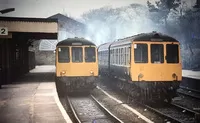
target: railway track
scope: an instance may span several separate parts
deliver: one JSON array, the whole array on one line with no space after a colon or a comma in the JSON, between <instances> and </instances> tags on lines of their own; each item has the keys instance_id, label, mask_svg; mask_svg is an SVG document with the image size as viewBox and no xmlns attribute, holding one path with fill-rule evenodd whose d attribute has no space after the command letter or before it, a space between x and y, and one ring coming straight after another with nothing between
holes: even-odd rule
<instances>
[{"instance_id":1,"label":"railway track","mask_svg":"<svg viewBox=\"0 0 200 123\"><path fill-rule=\"evenodd\" d=\"M70 108L72 111L74 116L77 123L123 123L123 122L111 113L102 105L91 95L87 96L68 96L67 99L69 103Z\"/></svg>"},{"instance_id":2,"label":"railway track","mask_svg":"<svg viewBox=\"0 0 200 123\"><path fill-rule=\"evenodd\" d=\"M174 100L172 102L173 105L175 105L183 107L188 110L192 112L199 113L200 113L200 108L199 99L191 98L193 97L183 96L185 97L180 96L176 98L174 98Z\"/></svg>"},{"instance_id":3,"label":"railway track","mask_svg":"<svg viewBox=\"0 0 200 123\"><path fill-rule=\"evenodd\" d=\"M185 123L196 123L200 122L200 116L199 112L197 112L193 110L191 110L183 106L178 105L171 103L172 104L162 102L152 103L144 103L139 100L140 99L135 98L131 95L129 95L128 98L131 103L133 103L137 104L142 107L145 107L146 109L151 111L162 117L164 118L162 119L167 119L165 120L170 122ZM123 91L126 95L127 93Z\"/></svg>"},{"instance_id":4,"label":"railway track","mask_svg":"<svg viewBox=\"0 0 200 123\"><path fill-rule=\"evenodd\" d=\"M180 87L177 91L179 94L186 96L188 96L193 98L200 99L200 91L199 91L192 89L181 86Z\"/></svg>"},{"instance_id":5,"label":"railway track","mask_svg":"<svg viewBox=\"0 0 200 123\"><path fill-rule=\"evenodd\" d=\"M158 114L162 116L167 118L168 119L173 122L182 123L196 123L200 121L199 116L200 118L200 114L199 113L188 109L181 106L175 104L171 104L165 103L161 105L156 104L158 103L153 104L153 103L151 104L145 104L145 108L146 107L152 111L153 111Z\"/></svg>"},{"instance_id":6,"label":"railway track","mask_svg":"<svg viewBox=\"0 0 200 123\"><path fill-rule=\"evenodd\" d=\"M137 103L138 105L142 106L151 111L159 115L164 118L166 118L166 122L167 121L178 123L199 123L200 121L200 113L186 108L182 106L175 104L171 103L171 104L163 102L159 103L143 103L138 101L133 98L129 97L133 103Z\"/></svg>"}]
</instances>

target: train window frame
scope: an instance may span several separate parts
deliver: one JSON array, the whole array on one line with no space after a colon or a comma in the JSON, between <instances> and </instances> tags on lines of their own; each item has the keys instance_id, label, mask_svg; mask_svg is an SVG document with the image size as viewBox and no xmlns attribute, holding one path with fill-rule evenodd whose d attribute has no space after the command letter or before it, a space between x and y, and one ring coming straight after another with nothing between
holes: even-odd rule
<instances>
[{"instance_id":1,"label":"train window frame","mask_svg":"<svg viewBox=\"0 0 200 123\"><path fill-rule=\"evenodd\" d=\"M91 63L96 62L96 48L94 47L86 47L84 48L85 54L84 59L86 63L90 63L93 62ZM94 50L93 54L94 52L93 56L91 56L90 55L92 54L88 55L89 57L86 56L87 54L86 48L87 50L88 48L92 48ZM91 57L93 58L90 59L90 57ZM89 59L90 61L87 60Z\"/></svg>"},{"instance_id":2,"label":"train window frame","mask_svg":"<svg viewBox=\"0 0 200 123\"><path fill-rule=\"evenodd\" d=\"M69 63L70 61L70 47L59 47L57 48L58 56L58 63ZM58 53L62 51L62 48L67 48L68 50L68 59L67 57L66 61L59 61L61 60L60 57L60 53ZM60 48L61 48L61 49L60 50Z\"/></svg>"},{"instance_id":3,"label":"train window frame","mask_svg":"<svg viewBox=\"0 0 200 123\"><path fill-rule=\"evenodd\" d=\"M148 54L149 56L148 51L148 44L146 43L136 43L132 44L134 45L133 49L134 48L133 50L134 52L133 56L134 54L134 63L139 64L147 64L148 62ZM146 46L146 60L144 61L145 60L136 61L136 49L138 49L138 45L141 45ZM141 56L140 58L142 58Z\"/></svg>"},{"instance_id":4,"label":"train window frame","mask_svg":"<svg viewBox=\"0 0 200 123\"><path fill-rule=\"evenodd\" d=\"M82 63L83 61L83 47L79 46L72 46L71 48L71 52L72 62L75 63ZM81 49L81 53L82 57L81 55L81 61L74 61L73 52L74 52L73 49L76 48L80 48ZM79 58L79 60L80 60L80 59Z\"/></svg>"},{"instance_id":5,"label":"train window frame","mask_svg":"<svg viewBox=\"0 0 200 123\"><path fill-rule=\"evenodd\" d=\"M116 51L117 52L115 48L114 51L114 59L113 64L116 64L116 53L117 55Z\"/></svg>"},{"instance_id":6,"label":"train window frame","mask_svg":"<svg viewBox=\"0 0 200 123\"><path fill-rule=\"evenodd\" d=\"M120 65L120 48L118 48L118 65Z\"/></svg>"},{"instance_id":7,"label":"train window frame","mask_svg":"<svg viewBox=\"0 0 200 123\"><path fill-rule=\"evenodd\" d=\"M180 56L179 51L180 53L179 49L179 45L177 44L166 44L166 57L165 57L167 65L168 64L176 64L180 63L180 59L179 58ZM174 51L171 50L173 49L169 50L171 53L168 53L168 45L173 46L171 45L176 45L177 46L176 50L177 48L177 53L176 62L170 62L168 61L169 57L169 55L174 55L175 54ZM172 54L172 52L173 52L173 53Z\"/></svg>"},{"instance_id":8,"label":"train window frame","mask_svg":"<svg viewBox=\"0 0 200 123\"><path fill-rule=\"evenodd\" d=\"M151 44L150 45L150 53L151 63L156 64L163 64L164 62L164 45L159 43L160 44L155 43L157 44L153 43ZM161 46L162 49L161 50L159 49L158 53L160 54L157 54L159 60L153 60L156 58L152 56L154 56L155 56L155 52L155 51L154 52L154 53L152 51L154 50L157 48L151 46L154 46L152 45L157 46L155 45L160 46ZM162 53L159 52L162 51ZM151 55L153 54L154 54L154 55Z\"/></svg>"}]
</instances>

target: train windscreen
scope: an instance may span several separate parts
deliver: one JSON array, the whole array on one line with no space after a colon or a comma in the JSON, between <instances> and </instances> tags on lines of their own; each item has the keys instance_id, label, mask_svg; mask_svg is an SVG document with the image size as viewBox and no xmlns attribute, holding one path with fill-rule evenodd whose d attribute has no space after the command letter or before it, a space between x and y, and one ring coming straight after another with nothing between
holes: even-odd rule
<instances>
[{"instance_id":1,"label":"train windscreen","mask_svg":"<svg viewBox=\"0 0 200 123\"><path fill-rule=\"evenodd\" d=\"M69 51L69 47L59 47L58 50L58 62L61 63L66 63L70 62Z\"/></svg>"},{"instance_id":2,"label":"train windscreen","mask_svg":"<svg viewBox=\"0 0 200 123\"><path fill-rule=\"evenodd\" d=\"M82 47L72 47L72 62L83 62L83 56Z\"/></svg>"},{"instance_id":3,"label":"train windscreen","mask_svg":"<svg viewBox=\"0 0 200 123\"><path fill-rule=\"evenodd\" d=\"M134 59L135 63L148 63L148 45L146 44L134 44Z\"/></svg>"},{"instance_id":4,"label":"train windscreen","mask_svg":"<svg viewBox=\"0 0 200 123\"><path fill-rule=\"evenodd\" d=\"M168 44L167 43L166 48L167 58L166 56L167 63L179 63L179 54L178 45L176 44Z\"/></svg>"},{"instance_id":5,"label":"train windscreen","mask_svg":"<svg viewBox=\"0 0 200 123\"><path fill-rule=\"evenodd\" d=\"M164 63L164 55L163 44L151 44L151 63Z\"/></svg>"},{"instance_id":6,"label":"train windscreen","mask_svg":"<svg viewBox=\"0 0 200 123\"><path fill-rule=\"evenodd\" d=\"M96 57L95 53L96 55L95 48L93 47L85 47L85 62L96 62L96 58L95 55Z\"/></svg>"}]
</instances>

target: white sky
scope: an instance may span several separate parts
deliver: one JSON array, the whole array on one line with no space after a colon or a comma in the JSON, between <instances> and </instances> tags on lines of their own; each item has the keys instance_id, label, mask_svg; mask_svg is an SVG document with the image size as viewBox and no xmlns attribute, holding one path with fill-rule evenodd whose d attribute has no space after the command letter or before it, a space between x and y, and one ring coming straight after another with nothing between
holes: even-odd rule
<instances>
[{"instance_id":1,"label":"white sky","mask_svg":"<svg viewBox=\"0 0 200 123\"><path fill-rule=\"evenodd\" d=\"M108 6L117 7L124 6L128 5L132 3L139 3L145 5L147 0L0 0L0 9L11 8L9 7L15 8L15 11L10 13L5 14L0 16L4 16L31 17L43 17L45 18L58 13L66 13L70 16L75 18L79 18L82 13L89 11L87 10L93 9L100 8L104 6ZM149 0L150 2L154 2L156 0Z\"/></svg>"}]
</instances>

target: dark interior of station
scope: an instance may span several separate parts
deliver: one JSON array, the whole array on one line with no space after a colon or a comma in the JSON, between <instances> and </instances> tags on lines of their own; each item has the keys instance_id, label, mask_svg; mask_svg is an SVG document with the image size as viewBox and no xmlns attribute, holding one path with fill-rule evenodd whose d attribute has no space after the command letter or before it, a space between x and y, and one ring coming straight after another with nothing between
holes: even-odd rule
<instances>
[{"instance_id":1,"label":"dark interior of station","mask_svg":"<svg viewBox=\"0 0 200 123\"><path fill-rule=\"evenodd\" d=\"M35 68L35 55L33 51L29 51L29 46L31 46L33 41L36 41L40 39L57 39L57 32L55 33L41 32L25 32L9 31L9 35L7 37L5 36L0 36L0 85L4 85L9 84L13 82L18 78L26 73L28 73L31 69ZM14 22L21 22L28 23L35 22L46 23L53 22L57 23L57 19L50 19L22 18L2 17L1 16L0 21L9 22L9 21Z\"/></svg>"}]
</instances>

